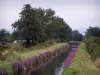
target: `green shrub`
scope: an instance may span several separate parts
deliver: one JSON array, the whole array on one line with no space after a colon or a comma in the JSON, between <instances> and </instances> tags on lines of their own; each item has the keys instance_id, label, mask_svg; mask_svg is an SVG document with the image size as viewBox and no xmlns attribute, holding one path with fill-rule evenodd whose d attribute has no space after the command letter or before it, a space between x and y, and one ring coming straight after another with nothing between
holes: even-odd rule
<instances>
[{"instance_id":1,"label":"green shrub","mask_svg":"<svg viewBox=\"0 0 100 75\"><path fill-rule=\"evenodd\" d=\"M91 36L92 37L89 37L84 40L87 52L91 55L93 59L98 58L96 57L100 57L100 38L99 37L95 37Z\"/></svg>"},{"instance_id":2,"label":"green shrub","mask_svg":"<svg viewBox=\"0 0 100 75\"><path fill-rule=\"evenodd\" d=\"M0 45L0 51L3 51L11 47L8 45Z\"/></svg>"},{"instance_id":3,"label":"green shrub","mask_svg":"<svg viewBox=\"0 0 100 75\"><path fill-rule=\"evenodd\" d=\"M55 44L56 43L55 40L51 39L53 40L48 40L42 43L37 44L37 45L32 47L32 51L34 49L39 49L43 48L48 47L51 45Z\"/></svg>"},{"instance_id":4,"label":"green shrub","mask_svg":"<svg viewBox=\"0 0 100 75\"><path fill-rule=\"evenodd\" d=\"M53 39L49 40L45 41L47 42L43 42L46 44L51 45L57 42Z\"/></svg>"},{"instance_id":5,"label":"green shrub","mask_svg":"<svg viewBox=\"0 0 100 75\"><path fill-rule=\"evenodd\" d=\"M91 36L87 38L83 41L86 43L99 43L100 45L100 38L98 37Z\"/></svg>"},{"instance_id":6,"label":"green shrub","mask_svg":"<svg viewBox=\"0 0 100 75\"><path fill-rule=\"evenodd\" d=\"M24 47L20 44L12 44L11 50L14 51L23 51L24 49Z\"/></svg>"},{"instance_id":7,"label":"green shrub","mask_svg":"<svg viewBox=\"0 0 100 75\"><path fill-rule=\"evenodd\" d=\"M94 44L96 45L92 47L93 51L92 51L91 55L93 59L100 57L100 44Z\"/></svg>"}]
</instances>

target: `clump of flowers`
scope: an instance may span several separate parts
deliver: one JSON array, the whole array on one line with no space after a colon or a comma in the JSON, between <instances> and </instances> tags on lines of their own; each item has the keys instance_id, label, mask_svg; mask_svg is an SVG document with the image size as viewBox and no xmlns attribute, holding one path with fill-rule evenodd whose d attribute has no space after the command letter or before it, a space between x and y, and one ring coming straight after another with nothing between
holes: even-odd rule
<instances>
[{"instance_id":1,"label":"clump of flowers","mask_svg":"<svg viewBox=\"0 0 100 75\"><path fill-rule=\"evenodd\" d=\"M3 68L1 69L0 70L0 75L8 75L7 72L8 71L4 68Z\"/></svg>"},{"instance_id":2,"label":"clump of flowers","mask_svg":"<svg viewBox=\"0 0 100 75\"><path fill-rule=\"evenodd\" d=\"M14 62L12 63L13 75L24 75L24 62L20 61L16 61L18 62Z\"/></svg>"}]
</instances>

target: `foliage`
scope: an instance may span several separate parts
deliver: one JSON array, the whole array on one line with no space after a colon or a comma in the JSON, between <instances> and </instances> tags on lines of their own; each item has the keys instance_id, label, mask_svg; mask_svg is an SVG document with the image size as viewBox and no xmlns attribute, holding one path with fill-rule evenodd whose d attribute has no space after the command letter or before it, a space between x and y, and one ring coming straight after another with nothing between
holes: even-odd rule
<instances>
[{"instance_id":1,"label":"foliage","mask_svg":"<svg viewBox=\"0 0 100 75\"><path fill-rule=\"evenodd\" d=\"M92 36L90 37L89 37L84 40L87 52L92 56L92 59L97 59L95 58L100 57L100 38Z\"/></svg>"},{"instance_id":2,"label":"foliage","mask_svg":"<svg viewBox=\"0 0 100 75\"><path fill-rule=\"evenodd\" d=\"M99 37L89 36L89 37L84 39L84 42L87 43L99 43L100 45L100 38Z\"/></svg>"},{"instance_id":3,"label":"foliage","mask_svg":"<svg viewBox=\"0 0 100 75\"><path fill-rule=\"evenodd\" d=\"M0 32L0 44L4 44L10 41L10 33L4 29L1 29Z\"/></svg>"},{"instance_id":4,"label":"foliage","mask_svg":"<svg viewBox=\"0 0 100 75\"><path fill-rule=\"evenodd\" d=\"M12 44L10 50L13 51L17 51L18 53L18 51L22 52L24 49L24 47L20 44Z\"/></svg>"},{"instance_id":5,"label":"foliage","mask_svg":"<svg viewBox=\"0 0 100 75\"><path fill-rule=\"evenodd\" d=\"M6 49L10 48L10 45L8 44L11 40L11 34L7 31L5 29L1 29L0 32L0 51L4 51Z\"/></svg>"},{"instance_id":6,"label":"foliage","mask_svg":"<svg viewBox=\"0 0 100 75\"><path fill-rule=\"evenodd\" d=\"M32 40L32 44L35 44L43 42L49 39L59 39L57 38L61 39L62 36L64 36L64 40L66 40L66 35L68 38L67 40L71 40L69 39L71 36L70 37L71 33L71 28L65 23L63 19L57 16L55 16L55 11L51 9L45 9L47 10L40 8L32 8L30 4L26 4L26 6L25 4L20 14L20 19L18 19L14 24L13 22L12 26L14 29L13 35L14 37L12 38L26 40L26 45L30 45L30 40ZM66 34L62 35L64 31L64 33ZM61 32L60 30L61 28ZM69 35L68 33L69 31Z\"/></svg>"},{"instance_id":7,"label":"foliage","mask_svg":"<svg viewBox=\"0 0 100 75\"><path fill-rule=\"evenodd\" d=\"M66 41L64 42L72 40L72 30L67 24L65 27L61 28L58 34L61 41L63 42Z\"/></svg>"},{"instance_id":8,"label":"foliage","mask_svg":"<svg viewBox=\"0 0 100 75\"><path fill-rule=\"evenodd\" d=\"M52 23L51 23L45 27L45 31L49 38L56 39L54 40L59 39L63 42L63 41L67 41L71 40L71 34L72 30L71 29L68 25L68 24L65 23L63 19L57 16L58 17L54 16L52 19Z\"/></svg>"},{"instance_id":9,"label":"foliage","mask_svg":"<svg viewBox=\"0 0 100 75\"><path fill-rule=\"evenodd\" d=\"M85 43L87 52L91 55L92 59L96 59L96 58L100 57L100 28L98 27L89 27L86 32L85 34L85 38L86 37L84 41Z\"/></svg>"},{"instance_id":10,"label":"foliage","mask_svg":"<svg viewBox=\"0 0 100 75\"><path fill-rule=\"evenodd\" d=\"M49 40L48 40L44 42L44 45L52 45L56 43L57 42L53 39Z\"/></svg>"},{"instance_id":11,"label":"foliage","mask_svg":"<svg viewBox=\"0 0 100 75\"><path fill-rule=\"evenodd\" d=\"M86 38L87 37L90 36L93 36L100 37L100 28L98 27L89 27L85 33Z\"/></svg>"},{"instance_id":12,"label":"foliage","mask_svg":"<svg viewBox=\"0 0 100 75\"><path fill-rule=\"evenodd\" d=\"M7 44L8 45L0 45L0 51L3 51L10 48L11 47Z\"/></svg>"},{"instance_id":13,"label":"foliage","mask_svg":"<svg viewBox=\"0 0 100 75\"><path fill-rule=\"evenodd\" d=\"M83 35L81 34L76 30L74 30L72 34L72 40L75 41L82 41L83 39Z\"/></svg>"}]
</instances>

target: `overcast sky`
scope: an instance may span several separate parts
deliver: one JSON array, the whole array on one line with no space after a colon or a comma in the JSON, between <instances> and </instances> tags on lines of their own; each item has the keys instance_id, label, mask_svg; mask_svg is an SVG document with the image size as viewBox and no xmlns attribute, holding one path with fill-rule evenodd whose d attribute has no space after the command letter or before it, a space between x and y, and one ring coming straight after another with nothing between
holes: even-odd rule
<instances>
[{"instance_id":1,"label":"overcast sky","mask_svg":"<svg viewBox=\"0 0 100 75\"><path fill-rule=\"evenodd\" d=\"M29 4L27 3L31 4L32 7L41 7L46 9L49 8L53 8L51 9L55 10L57 16L58 16L62 17L69 26L73 29L77 29L82 33L90 26L99 26L100 28L100 0L0 0L0 29L4 28L11 31L12 30L11 25L13 23L19 18L19 13L20 13L22 8L24 4Z\"/></svg>"}]
</instances>

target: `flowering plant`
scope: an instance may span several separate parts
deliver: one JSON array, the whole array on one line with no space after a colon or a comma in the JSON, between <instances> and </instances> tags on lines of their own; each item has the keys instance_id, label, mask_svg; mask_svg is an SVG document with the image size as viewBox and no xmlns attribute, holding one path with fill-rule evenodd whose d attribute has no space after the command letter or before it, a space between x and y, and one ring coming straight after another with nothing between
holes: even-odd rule
<instances>
[{"instance_id":1,"label":"flowering plant","mask_svg":"<svg viewBox=\"0 0 100 75\"><path fill-rule=\"evenodd\" d=\"M75 53L77 49L78 48L72 48L72 50L69 54L65 61L64 67L66 67L70 65L71 63L71 61L74 57Z\"/></svg>"}]
</instances>

